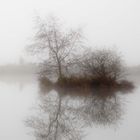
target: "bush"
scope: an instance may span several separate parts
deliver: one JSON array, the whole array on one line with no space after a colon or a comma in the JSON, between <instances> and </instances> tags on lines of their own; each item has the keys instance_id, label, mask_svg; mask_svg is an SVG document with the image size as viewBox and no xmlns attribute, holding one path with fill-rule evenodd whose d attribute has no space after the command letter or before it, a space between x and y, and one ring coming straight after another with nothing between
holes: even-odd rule
<instances>
[{"instance_id":1,"label":"bush","mask_svg":"<svg viewBox=\"0 0 140 140\"><path fill-rule=\"evenodd\" d=\"M50 80L46 77L42 76L44 77L39 77L40 84L47 86L52 86L54 84L50 81L52 80Z\"/></svg>"},{"instance_id":2,"label":"bush","mask_svg":"<svg viewBox=\"0 0 140 140\"><path fill-rule=\"evenodd\" d=\"M92 78L88 77L84 76L86 77L80 77L72 76L70 77L64 77L60 79L58 79L58 80L55 84L55 85L63 87L72 88L78 87L82 88L85 87L89 88L106 86L110 87L108 86L113 86L117 84L117 83L110 79Z\"/></svg>"},{"instance_id":3,"label":"bush","mask_svg":"<svg viewBox=\"0 0 140 140\"><path fill-rule=\"evenodd\" d=\"M119 81L121 82L118 84L120 89L124 91L130 91L134 89L135 87L133 83L129 81L125 80L121 80L123 81Z\"/></svg>"},{"instance_id":4,"label":"bush","mask_svg":"<svg viewBox=\"0 0 140 140\"><path fill-rule=\"evenodd\" d=\"M90 86L92 82L93 81L89 78L85 77L78 77L72 76L70 77L64 77L60 79L58 79L58 81L56 83L57 86L66 87L72 88L77 87L81 87L79 88L83 87Z\"/></svg>"},{"instance_id":5,"label":"bush","mask_svg":"<svg viewBox=\"0 0 140 140\"><path fill-rule=\"evenodd\" d=\"M81 69L83 74L94 79L99 80L99 82L107 82L107 84L110 80L110 84L112 82L116 82L120 80L123 77L124 71L123 72L124 69L120 55L118 55L115 51L107 49L101 49L103 50L90 51L85 53L82 57L79 63Z\"/></svg>"}]
</instances>

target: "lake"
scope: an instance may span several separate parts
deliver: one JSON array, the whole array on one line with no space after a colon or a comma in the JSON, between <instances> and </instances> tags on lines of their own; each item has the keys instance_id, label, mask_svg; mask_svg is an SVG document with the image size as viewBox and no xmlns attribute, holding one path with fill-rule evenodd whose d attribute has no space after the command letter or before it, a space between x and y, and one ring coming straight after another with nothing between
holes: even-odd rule
<instances>
[{"instance_id":1,"label":"lake","mask_svg":"<svg viewBox=\"0 0 140 140\"><path fill-rule=\"evenodd\" d=\"M86 98L81 95L73 96L73 97L62 95L57 93L57 91L48 89L44 91L40 85L36 76L34 75L13 76L11 75L0 75L0 132L0 139L5 140L34 140L37 138L31 134L35 132L36 136L41 137L43 140L46 135L46 131L51 124L50 135L47 139L52 140L57 132L58 137L65 139L76 138L87 140L93 140L91 139L100 140L104 139L111 140L125 140L123 139L132 140L140 140L140 132L139 134L140 126L139 120L140 116L140 108L139 110L140 102L140 88L138 80L136 82L136 87L132 93L123 94L119 93L112 98L106 99L105 100L94 98L95 99ZM33 129L26 126L28 121L29 126L33 126ZM57 122L53 122L56 118L57 115ZM41 109L38 109L38 105L40 105ZM49 122L44 122L46 118ZM60 127L60 129L56 130L56 127ZM40 117L35 117L38 115ZM44 130L42 129L47 128Z\"/></svg>"}]
</instances>

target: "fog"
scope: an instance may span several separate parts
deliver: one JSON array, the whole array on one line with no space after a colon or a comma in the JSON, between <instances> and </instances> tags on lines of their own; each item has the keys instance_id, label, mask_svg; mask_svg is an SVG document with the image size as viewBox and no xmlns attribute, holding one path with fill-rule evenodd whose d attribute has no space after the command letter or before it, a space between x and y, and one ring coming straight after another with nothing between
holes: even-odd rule
<instances>
[{"instance_id":1,"label":"fog","mask_svg":"<svg viewBox=\"0 0 140 140\"><path fill-rule=\"evenodd\" d=\"M0 16L1 20L0 25L0 63L17 63L20 56L24 56L28 60L31 58L27 58L24 48L30 43L33 34L35 23L34 19L36 15L43 17L50 15L54 15L60 18L63 23L71 27L81 27L88 42L91 47L96 48L105 46L108 47L116 47L121 53L126 61L128 65L139 65L139 53L140 37L139 39L140 29L139 25L140 23L140 17L139 15L140 11L139 6L140 2L137 0L120 0L116 1L108 0L81 0L83 1L77 0L50 0L52 1L46 0L26 0L22 1L16 0L11 1L9 0L0 1Z\"/></svg>"},{"instance_id":2,"label":"fog","mask_svg":"<svg viewBox=\"0 0 140 140\"><path fill-rule=\"evenodd\" d=\"M140 117L139 105L140 79L140 57L139 53L140 39L140 0L119 0L115 1L111 0L41 0L0 0L0 93L0 139L5 140L58 140L103 140L125 140L139 140L140 136L139 131L140 125L138 121ZM43 21L38 28L41 32L37 33L36 22L37 16L44 20L47 17L57 17L62 25L61 28L54 28L59 24L48 24L45 28L41 28L45 22ZM38 46L39 56L35 51L35 55L32 55ZM86 48L80 49L81 41ZM35 47L31 51L27 50L28 47ZM60 29L73 29L65 32Z\"/></svg>"}]
</instances>

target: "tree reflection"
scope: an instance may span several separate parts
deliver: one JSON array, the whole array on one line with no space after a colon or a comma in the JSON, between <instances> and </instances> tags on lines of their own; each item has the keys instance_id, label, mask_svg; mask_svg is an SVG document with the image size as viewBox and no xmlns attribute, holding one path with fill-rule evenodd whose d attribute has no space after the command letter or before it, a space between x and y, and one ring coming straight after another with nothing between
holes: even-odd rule
<instances>
[{"instance_id":1,"label":"tree reflection","mask_svg":"<svg viewBox=\"0 0 140 140\"><path fill-rule=\"evenodd\" d=\"M76 116L78 114L86 123L87 126L90 126L94 124L102 125L106 126L105 125L109 126L112 125L117 125L118 121L121 120L123 113L122 106L123 108L124 102L123 98L124 99L119 91L118 92L108 88L100 89L92 90L94 89L89 90L89 88L86 92L86 90L71 90L71 92L68 92L68 90L64 90L64 89L56 91L58 92L58 93L63 95L64 96L68 96L68 94L71 98L71 100L75 100L79 101L79 106L78 106L76 111L75 112Z\"/></svg>"},{"instance_id":2,"label":"tree reflection","mask_svg":"<svg viewBox=\"0 0 140 140\"><path fill-rule=\"evenodd\" d=\"M27 126L31 127L37 140L79 140L83 139L84 135L84 128L93 126L95 124L107 126L113 125L117 125L122 116L123 111L122 110L123 100L121 100L121 94L118 93L109 89L100 90L97 89L93 91L93 89L91 90L80 90L72 89L70 90L66 89L62 89L58 88L60 89L50 91L49 93L44 94L45 93L45 89L40 89L44 93L40 95L40 103L38 109L38 115L35 116L31 116L26 122ZM43 88L43 86L40 87ZM48 91L47 88L46 91Z\"/></svg>"},{"instance_id":3,"label":"tree reflection","mask_svg":"<svg viewBox=\"0 0 140 140\"><path fill-rule=\"evenodd\" d=\"M75 111L76 107L72 106L68 98L65 98L65 99L60 95L55 92L51 93L51 92L45 96L42 97L40 101L41 101L39 105L39 116L33 116L29 118L26 122L27 126L32 127L34 130L34 134L37 139L38 140L64 140L62 139L69 140L81 140L83 136L82 133L82 128L84 125L84 124L80 117L76 115L74 109Z\"/></svg>"},{"instance_id":4,"label":"tree reflection","mask_svg":"<svg viewBox=\"0 0 140 140\"><path fill-rule=\"evenodd\" d=\"M94 124L95 123L101 125L112 125L116 124L116 126L119 120L120 120L122 115L122 111L120 99L119 97L110 97L102 99L97 97L93 97L95 98L90 98L86 99L84 107L82 109L85 114L86 114L86 118L88 118L90 122L90 123Z\"/></svg>"}]
</instances>

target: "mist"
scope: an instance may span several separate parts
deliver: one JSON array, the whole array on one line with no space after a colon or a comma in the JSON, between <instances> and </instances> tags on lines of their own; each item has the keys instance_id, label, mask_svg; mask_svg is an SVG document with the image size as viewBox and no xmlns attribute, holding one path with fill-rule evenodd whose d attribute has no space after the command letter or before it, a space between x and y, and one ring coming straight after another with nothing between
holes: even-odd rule
<instances>
[{"instance_id":1,"label":"mist","mask_svg":"<svg viewBox=\"0 0 140 140\"><path fill-rule=\"evenodd\" d=\"M140 1L136 0L118 0L116 1L108 0L33 0L6 0L0 2L0 96L0 139L5 140L60 140L113 140L125 140L140 140L140 135L138 131L140 127L139 123L140 113L139 109L140 75L140 57L139 53L140 39Z\"/></svg>"},{"instance_id":2,"label":"mist","mask_svg":"<svg viewBox=\"0 0 140 140\"><path fill-rule=\"evenodd\" d=\"M139 49L140 41L139 37L140 27L139 28L140 19L139 12L140 14L139 6L140 2L136 0L126 0L122 1L120 0L116 1L106 0L107 1L100 0L96 1L86 0L81 1L79 0L74 1L74 0L69 1L61 0L60 1L52 0L53 1L44 0L38 1L40 0L20 1L16 0L10 1L0 1L0 15L1 19L0 28L0 38L1 36L0 45L0 60L1 64L6 63L16 63L21 55L27 58L24 48L32 39L32 35L34 31L35 25L35 15L43 17L50 15L54 15L60 18L63 23L71 27L80 27L83 31L86 39L89 44L88 45L94 48L98 48L106 46L109 47L115 47L121 52L125 59L127 64L131 66L139 65Z\"/></svg>"}]
</instances>

